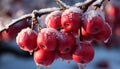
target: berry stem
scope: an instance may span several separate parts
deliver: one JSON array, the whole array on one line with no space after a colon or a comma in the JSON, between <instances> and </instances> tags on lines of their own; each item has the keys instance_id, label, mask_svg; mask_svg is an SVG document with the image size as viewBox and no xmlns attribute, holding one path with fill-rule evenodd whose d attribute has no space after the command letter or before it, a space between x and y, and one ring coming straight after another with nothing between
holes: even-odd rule
<instances>
[{"instance_id":1,"label":"berry stem","mask_svg":"<svg viewBox=\"0 0 120 69\"><path fill-rule=\"evenodd\" d=\"M56 0L56 2L61 9L64 10L68 8L68 7L65 3L60 0Z\"/></svg>"},{"instance_id":2,"label":"berry stem","mask_svg":"<svg viewBox=\"0 0 120 69\"><path fill-rule=\"evenodd\" d=\"M32 20L31 29L34 29L34 26L37 24L39 24L36 14L37 12L37 10L34 10L32 13Z\"/></svg>"},{"instance_id":3,"label":"berry stem","mask_svg":"<svg viewBox=\"0 0 120 69\"><path fill-rule=\"evenodd\" d=\"M105 0L102 0L99 4L93 5L95 6L95 10L96 10L101 7Z\"/></svg>"},{"instance_id":4,"label":"berry stem","mask_svg":"<svg viewBox=\"0 0 120 69\"><path fill-rule=\"evenodd\" d=\"M78 6L79 8L83 10L83 12L87 11L88 7L94 3L94 2L98 0L92 0L88 2L83 4L82 6Z\"/></svg>"},{"instance_id":5,"label":"berry stem","mask_svg":"<svg viewBox=\"0 0 120 69\"><path fill-rule=\"evenodd\" d=\"M82 25L80 28L80 38L79 36L80 41L83 41L82 30Z\"/></svg>"},{"instance_id":6,"label":"berry stem","mask_svg":"<svg viewBox=\"0 0 120 69\"><path fill-rule=\"evenodd\" d=\"M39 24L37 24L38 28L38 32L40 32L40 31L42 28L43 27Z\"/></svg>"}]
</instances>

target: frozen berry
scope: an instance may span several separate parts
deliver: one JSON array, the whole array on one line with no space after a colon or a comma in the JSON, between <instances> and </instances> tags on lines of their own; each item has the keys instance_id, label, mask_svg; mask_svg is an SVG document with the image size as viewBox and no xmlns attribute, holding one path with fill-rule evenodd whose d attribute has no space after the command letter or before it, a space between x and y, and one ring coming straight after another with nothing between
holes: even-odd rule
<instances>
[{"instance_id":1,"label":"frozen berry","mask_svg":"<svg viewBox=\"0 0 120 69\"><path fill-rule=\"evenodd\" d=\"M18 34L16 38L17 43L20 47L22 49L26 51L33 51L36 47L37 49L37 33L33 30L29 28L26 28L24 29L20 32Z\"/></svg>"},{"instance_id":2,"label":"frozen berry","mask_svg":"<svg viewBox=\"0 0 120 69\"><path fill-rule=\"evenodd\" d=\"M76 47L74 50L73 55L73 59L75 62L85 64L90 62L90 60L91 62L94 56L94 49L90 43L86 42L80 42Z\"/></svg>"},{"instance_id":3,"label":"frozen berry","mask_svg":"<svg viewBox=\"0 0 120 69\"><path fill-rule=\"evenodd\" d=\"M41 29L41 33L40 31L37 38L37 44L40 49L43 49L47 51L54 51L56 49L57 45L57 37L56 33L59 32L55 29L51 28L43 28L45 29Z\"/></svg>"},{"instance_id":4,"label":"frozen berry","mask_svg":"<svg viewBox=\"0 0 120 69\"><path fill-rule=\"evenodd\" d=\"M47 27L50 28L60 29L61 27L61 17L62 11L58 10L53 12L52 12L49 14L48 15L46 18L45 22Z\"/></svg>"},{"instance_id":5,"label":"frozen berry","mask_svg":"<svg viewBox=\"0 0 120 69\"><path fill-rule=\"evenodd\" d=\"M62 13L61 20L62 27L67 31L69 32L76 31L79 29L82 24L81 20L82 10L76 7L72 7L68 9L67 9Z\"/></svg>"}]
</instances>

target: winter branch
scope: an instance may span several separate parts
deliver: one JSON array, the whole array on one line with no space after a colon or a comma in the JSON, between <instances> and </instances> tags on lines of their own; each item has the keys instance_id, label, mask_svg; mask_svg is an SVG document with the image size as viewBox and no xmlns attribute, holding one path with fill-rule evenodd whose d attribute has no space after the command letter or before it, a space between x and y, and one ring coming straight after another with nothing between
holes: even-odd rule
<instances>
[{"instance_id":1,"label":"winter branch","mask_svg":"<svg viewBox=\"0 0 120 69\"><path fill-rule=\"evenodd\" d=\"M49 8L41 9L37 11L38 10L34 11L33 10L34 14L32 13L23 15L22 17L15 19L14 19L9 23L6 25L5 26L2 22L0 25L0 32L4 31L5 30L9 29L9 27L10 27L21 21L26 20L24 19L28 20L26 19L30 20L32 17L32 21L34 21L33 18L37 19L35 18L40 17L45 14L49 14L49 13L54 11L57 10L63 10L69 8L69 6L64 3L60 0L56 0L56 2L59 6L61 8ZM88 7L94 3L94 2L98 0L90 0L89 2L85 2L85 3L79 6L76 7L80 7L84 12L88 9ZM102 0L101 4L103 1L105 0ZM101 6L101 5L102 4L98 5Z\"/></svg>"},{"instance_id":2,"label":"winter branch","mask_svg":"<svg viewBox=\"0 0 120 69\"><path fill-rule=\"evenodd\" d=\"M32 13L30 14L26 14L20 17L21 18L14 19L9 23L6 25L5 26L2 22L0 25L0 32L1 32L8 29L10 27L21 21L26 20L24 19L28 19L28 20L32 18L33 14ZM36 16L34 17L39 17L45 14L47 14L51 12L56 10L60 10L60 8L49 8L45 9L42 9L38 11L36 11L34 15Z\"/></svg>"}]
</instances>

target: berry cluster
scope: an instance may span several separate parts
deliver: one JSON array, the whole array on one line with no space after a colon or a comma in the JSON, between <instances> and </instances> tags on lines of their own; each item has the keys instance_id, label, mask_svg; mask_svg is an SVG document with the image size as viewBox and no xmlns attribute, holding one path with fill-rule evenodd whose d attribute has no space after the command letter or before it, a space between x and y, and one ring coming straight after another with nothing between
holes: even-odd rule
<instances>
[{"instance_id":1,"label":"berry cluster","mask_svg":"<svg viewBox=\"0 0 120 69\"><path fill-rule=\"evenodd\" d=\"M94 55L94 49L90 41L97 40L106 42L109 38L111 34L111 29L108 23L105 22L104 16L100 10L91 10L84 12L80 8L76 7L70 7L70 8L63 10L59 10L51 12L46 18L45 23L47 28L44 28L37 32L29 28L26 28L21 31L18 35L16 41L17 39L17 44L19 45L21 49L26 51L33 52L34 50L34 59L37 65L39 65L48 66L52 64L55 59L61 58L64 60L73 60L78 63L85 64L89 63L93 59Z\"/></svg>"}]
</instances>

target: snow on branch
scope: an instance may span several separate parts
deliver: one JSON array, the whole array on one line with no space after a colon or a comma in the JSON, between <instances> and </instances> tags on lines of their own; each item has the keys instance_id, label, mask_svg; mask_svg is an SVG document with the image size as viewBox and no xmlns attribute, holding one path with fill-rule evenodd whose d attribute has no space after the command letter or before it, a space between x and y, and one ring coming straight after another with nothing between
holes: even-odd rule
<instances>
[{"instance_id":1,"label":"snow on branch","mask_svg":"<svg viewBox=\"0 0 120 69\"><path fill-rule=\"evenodd\" d=\"M5 25L4 23L0 23L0 32L1 32L8 29L10 27L21 21L26 20L24 19L28 19L28 20L32 18L33 14L32 16L32 12L31 14L26 14L16 19L14 19L9 23ZM45 8L47 9L42 9L38 11L37 10L35 14L36 16L37 18L39 15L39 17L45 14L47 14L51 12L57 10L61 10L58 8Z\"/></svg>"},{"instance_id":2,"label":"snow on branch","mask_svg":"<svg viewBox=\"0 0 120 69\"><path fill-rule=\"evenodd\" d=\"M69 6L64 3L60 0L56 0L56 2L59 6L59 8L54 7L52 8L48 8L37 10L34 12L35 17L40 17L45 14L49 14L51 12L58 10L65 10L65 8L69 8ZM26 14L16 19L14 19L9 23L6 25L2 23L0 23L0 32L4 31L5 30L9 29L9 27L10 27L21 21L26 20L24 19L28 20L26 19L31 20L29 19L33 18L33 13L29 13L31 14ZM89 0L85 1L82 5L75 6L80 8L84 11L86 11L90 5L91 5L96 1L98 0ZM101 0L103 1L105 0ZM61 6L62 6L62 7L61 8Z\"/></svg>"},{"instance_id":3,"label":"snow on branch","mask_svg":"<svg viewBox=\"0 0 120 69\"><path fill-rule=\"evenodd\" d=\"M8 29L9 27L21 21L26 19L30 19L32 15L30 14L25 14L27 15L23 15L22 17L15 19L13 19L9 24L8 22L6 26L4 23L0 23L0 32L1 32Z\"/></svg>"}]
</instances>

